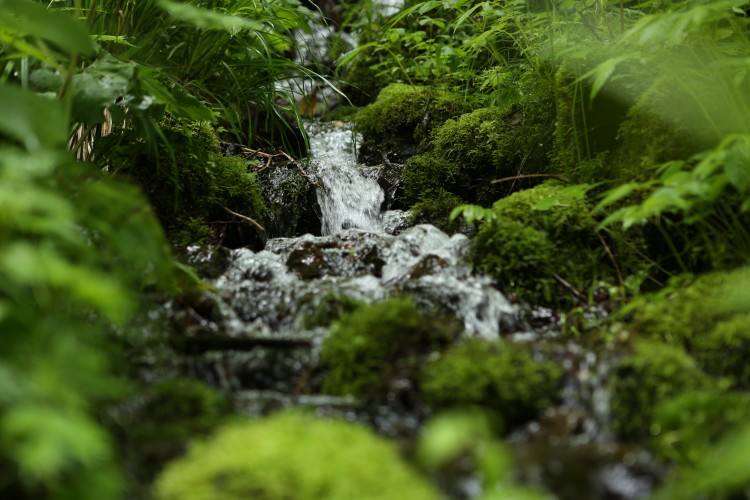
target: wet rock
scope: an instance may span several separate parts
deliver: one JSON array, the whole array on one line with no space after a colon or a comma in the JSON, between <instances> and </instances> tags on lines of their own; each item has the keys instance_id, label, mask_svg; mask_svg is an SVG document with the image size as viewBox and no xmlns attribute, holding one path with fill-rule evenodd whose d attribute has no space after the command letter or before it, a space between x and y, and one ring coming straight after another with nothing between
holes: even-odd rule
<instances>
[{"instance_id":1,"label":"wet rock","mask_svg":"<svg viewBox=\"0 0 750 500\"><path fill-rule=\"evenodd\" d=\"M267 168L258 172L258 178L265 201L269 211L268 222L266 226L267 232L270 237L288 237L301 235L306 233L315 234L321 234L321 210L316 193L316 179L308 171L304 165L296 162L289 162L284 164Z\"/></svg>"},{"instance_id":2,"label":"wet rock","mask_svg":"<svg viewBox=\"0 0 750 500\"><path fill-rule=\"evenodd\" d=\"M322 249L311 242L306 242L303 246L292 251L287 260L286 265L301 278L305 280L322 277L328 270L330 266Z\"/></svg>"}]
</instances>

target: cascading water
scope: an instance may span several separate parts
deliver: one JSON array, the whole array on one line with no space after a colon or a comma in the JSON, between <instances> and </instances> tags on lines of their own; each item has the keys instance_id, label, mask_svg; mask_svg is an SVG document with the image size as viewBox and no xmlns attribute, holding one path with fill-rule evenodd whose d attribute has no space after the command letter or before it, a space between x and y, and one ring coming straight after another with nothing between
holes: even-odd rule
<instances>
[{"instance_id":1,"label":"cascading water","mask_svg":"<svg viewBox=\"0 0 750 500\"><path fill-rule=\"evenodd\" d=\"M328 124L308 123L307 130L310 140L310 153L311 163L321 184L317 194L322 213L322 235L334 234L343 229L352 228L375 230L380 227L380 211L385 195L376 180L365 176L356 164L356 142L350 126Z\"/></svg>"}]
</instances>

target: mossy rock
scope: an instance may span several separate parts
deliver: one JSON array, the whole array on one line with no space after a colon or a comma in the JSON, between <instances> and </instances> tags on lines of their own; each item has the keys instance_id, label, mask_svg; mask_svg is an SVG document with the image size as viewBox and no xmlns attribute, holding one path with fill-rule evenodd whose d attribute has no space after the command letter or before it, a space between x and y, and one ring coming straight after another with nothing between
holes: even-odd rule
<instances>
[{"instance_id":1,"label":"mossy rock","mask_svg":"<svg viewBox=\"0 0 750 500\"><path fill-rule=\"evenodd\" d=\"M517 425L535 417L557 399L563 373L562 369L554 362L537 360L527 345L494 342L482 340L470 340L454 346L441 356L427 364L421 377L421 390L426 401L435 409L450 407L477 405L492 409L501 414L509 426Z\"/></svg>"},{"instance_id":2,"label":"mossy rock","mask_svg":"<svg viewBox=\"0 0 750 500\"><path fill-rule=\"evenodd\" d=\"M746 267L730 271L722 271L705 274L690 281L683 277L673 281L661 292L644 296L625 309L631 313L630 329L635 334L685 346L699 356L697 341L702 346L715 348L719 342L728 340L728 333L721 333L715 340L711 340L709 334L719 323L730 320L738 313L745 313L746 309L730 306L730 301L736 294L735 285L745 286L750 283L750 268ZM726 327L742 329L741 319L734 327Z\"/></svg>"},{"instance_id":3,"label":"mossy rock","mask_svg":"<svg viewBox=\"0 0 750 500\"><path fill-rule=\"evenodd\" d=\"M641 340L635 343L633 352L622 359L614 368L611 380L611 412L613 429L617 435L626 440L635 440L648 437L652 431L651 427L656 406L661 402L685 392L711 388L714 384L682 348L657 342Z\"/></svg>"},{"instance_id":4,"label":"mossy rock","mask_svg":"<svg viewBox=\"0 0 750 500\"><path fill-rule=\"evenodd\" d=\"M562 303L573 300L569 290L557 292L555 275L560 276L579 290L585 291L598 280L610 278L614 274L597 234L597 227L589 206L582 196L582 188L565 186L557 182L549 181L535 187L517 192L493 204L494 219L486 221L479 230L473 242L471 257L476 268L492 276L505 291L515 293L525 300Z\"/></svg>"},{"instance_id":5,"label":"mossy rock","mask_svg":"<svg viewBox=\"0 0 750 500\"><path fill-rule=\"evenodd\" d=\"M257 228L246 221L229 213L227 209L261 222L265 216L266 210L255 174L249 171L247 161L240 157L228 157L221 155L218 139L209 123L201 122L181 121L168 117L160 124L166 144L160 144L157 149L150 149L130 129L117 132L102 141L102 148L111 148L108 155L111 159L110 169L126 175L141 185L172 243L178 247L223 237L224 245L233 246L256 243L260 237Z\"/></svg>"},{"instance_id":6,"label":"mossy rock","mask_svg":"<svg viewBox=\"0 0 750 500\"><path fill-rule=\"evenodd\" d=\"M740 427L729 432L727 436L702 454L694 465L677 468L668 479L651 497L655 500L663 500L705 498L716 499L742 499L747 498L747 493L750 486L750 467L748 467L748 451L750 447L750 425L745 424Z\"/></svg>"},{"instance_id":7,"label":"mossy rock","mask_svg":"<svg viewBox=\"0 0 750 500\"><path fill-rule=\"evenodd\" d=\"M469 111L465 100L461 95L428 87L402 84L392 84L382 89L375 101L358 112L355 119L356 130L363 135L365 141L378 144L387 144L405 142L419 143L428 136L429 132L450 118Z\"/></svg>"},{"instance_id":8,"label":"mossy rock","mask_svg":"<svg viewBox=\"0 0 750 500\"><path fill-rule=\"evenodd\" d=\"M652 428L656 433L652 440L653 446L659 455L678 464L693 464L699 461L702 456L708 452L712 445L733 431L740 425L750 420L750 395L743 393L704 391L690 391L662 403L655 409Z\"/></svg>"},{"instance_id":9,"label":"mossy rock","mask_svg":"<svg viewBox=\"0 0 750 500\"><path fill-rule=\"evenodd\" d=\"M335 291L331 291L318 299L312 304L308 304L306 313L304 314L302 323L304 328L326 327L336 320L340 319L344 314L352 312L363 305L363 303L344 294Z\"/></svg>"},{"instance_id":10,"label":"mossy rock","mask_svg":"<svg viewBox=\"0 0 750 500\"><path fill-rule=\"evenodd\" d=\"M554 285L552 281L555 258L555 246L545 233L512 219L499 218L483 224L473 241L470 255L476 269L493 277L498 283L501 289L513 292L526 299L540 298L551 302Z\"/></svg>"},{"instance_id":11,"label":"mossy rock","mask_svg":"<svg viewBox=\"0 0 750 500\"><path fill-rule=\"evenodd\" d=\"M581 248L596 248L599 244L597 233L597 223L592 214L592 208L585 200L578 190L570 188L555 180L551 180L529 189L519 191L494 203L493 209L498 217L512 219L543 232L557 245L568 244Z\"/></svg>"},{"instance_id":12,"label":"mossy rock","mask_svg":"<svg viewBox=\"0 0 750 500\"><path fill-rule=\"evenodd\" d=\"M395 446L362 427L342 421L328 421L297 413L282 413L263 420L232 424L221 429L207 441L195 444L186 456L172 463L157 480L154 487L154 495L157 500L198 500L262 498L268 500L337 500L393 498L436 499L440 497L426 480L415 473L401 460Z\"/></svg>"},{"instance_id":13,"label":"mossy rock","mask_svg":"<svg viewBox=\"0 0 750 500\"><path fill-rule=\"evenodd\" d=\"M403 172L403 180L404 200L408 207L423 201L428 203L443 193L454 196L453 192L457 190L454 185L460 174L460 164L431 153L414 155L405 162Z\"/></svg>"},{"instance_id":14,"label":"mossy rock","mask_svg":"<svg viewBox=\"0 0 750 500\"><path fill-rule=\"evenodd\" d=\"M324 391L331 394L349 394L368 399L382 399L388 392L395 377L413 378L425 355L453 340L460 333L456 322L440 316L422 314L416 309L411 297L392 298L384 302L363 306L352 312L345 314L332 326L330 334L323 344L321 361L329 370L324 382Z\"/></svg>"},{"instance_id":15,"label":"mossy rock","mask_svg":"<svg viewBox=\"0 0 750 500\"><path fill-rule=\"evenodd\" d=\"M410 225L427 224L431 224L448 233L453 233L459 230L461 226L458 220L451 222L449 218L451 211L457 206L462 204L462 200L458 197L446 191L441 190L435 197L421 201L412 206L409 221Z\"/></svg>"},{"instance_id":16,"label":"mossy rock","mask_svg":"<svg viewBox=\"0 0 750 500\"><path fill-rule=\"evenodd\" d=\"M725 376L730 378L734 387L745 390L750 389L750 341L750 313L735 316L730 319L718 323L708 334L700 335L695 335L693 343L693 355L707 373L718 376Z\"/></svg>"}]
</instances>

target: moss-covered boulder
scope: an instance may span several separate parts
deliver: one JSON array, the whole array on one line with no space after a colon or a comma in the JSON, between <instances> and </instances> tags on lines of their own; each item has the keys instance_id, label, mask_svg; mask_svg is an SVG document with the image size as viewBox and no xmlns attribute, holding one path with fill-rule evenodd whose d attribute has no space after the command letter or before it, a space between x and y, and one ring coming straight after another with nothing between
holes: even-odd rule
<instances>
[{"instance_id":1,"label":"moss-covered boulder","mask_svg":"<svg viewBox=\"0 0 750 500\"><path fill-rule=\"evenodd\" d=\"M729 377L734 387L745 390L750 389L750 340L750 313L737 315L725 321L719 322L709 333L695 336L692 343L693 349L693 355L705 371L713 375Z\"/></svg>"},{"instance_id":2,"label":"moss-covered boulder","mask_svg":"<svg viewBox=\"0 0 750 500\"><path fill-rule=\"evenodd\" d=\"M404 498L422 500L439 498L437 492L401 460L394 446L360 426L341 421L328 421L297 413L278 414L265 420L233 424L221 429L207 441L194 444L187 456L172 463L155 483L154 495L157 500L197 500L262 498L268 500L334 500Z\"/></svg>"},{"instance_id":3,"label":"moss-covered boulder","mask_svg":"<svg viewBox=\"0 0 750 500\"><path fill-rule=\"evenodd\" d=\"M513 426L533 418L557 399L563 371L557 364L551 361L537 360L529 347L525 345L476 340L470 340L454 346L438 358L428 363L421 377L421 389L425 399L434 408L477 405L495 410L502 415L509 426Z\"/></svg>"},{"instance_id":4,"label":"moss-covered boulder","mask_svg":"<svg viewBox=\"0 0 750 500\"><path fill-rule=\"evenodd\" d=\"M262 238L257 227L246 219L247 217L261 223L267 211L254 173L250 170L248 162L239 156L222 156L218 139L209 123L183 121L167 118L161 124L164 141L156 148L150 148L129 130L122 130L101 141L101 147L108 151L109 170L126 175L141 185L173 244L179 246L198 243L211 239L223 242L226 246L261 245Z\"/></svg>"},{"instance_id":5,"label":"moss-covered boulder","mask_svg":"<svg viewBox=\"0 0 750 500\"><path fill-rule=\"evenodd\" d=\"M585 293L594 282L613 276L610 260L598 236L596 222L592 216L590 207L583 197L583 189L567 187L557 181L549 181L533 188L517 192L496 202L493 206L494 217L484 222L473 243L471 258L476 268L494 277L501 288L527 300L549 302L571 302L571 290L558 287L561 278L581 293Z\"/></svg>"},{"instance_id":6,"label":"moss-covered boulder","mask_svg":"<svg viewBox=\"0 0 750 500\"><path fill-rule=\"evenodd\" d=\"M744 316L745 308L732 306L731 302L737 295L735 285L740 285L740 289L750 283L750 268L745 267L730 271L713 272L696 277L681 277L674 280L663 291L641 297L626 309L632 317L629 323L630 330L635 334L685 346L703 360L707 361L713 355L708 352L706 357L701 357L700 348L706 348L710 351L715 349L723 342L728 342L724 353L729 353L729 349L741 345L743 325L746 320L739 319L732 325L725 325L721 331L714 335L711 333L720 323L731 320L738 314Z\"/></svg>"},{"instance_id":7,"label":"moss-covered boulder","mask_svg":"<svg viewBox=\"0 0 750 500\"><path fill-rule=\"evenodd\" d=\"M411 225L426 224L432 224L447 233L453 233L462 228L459 220L451 221L449 217L453 209L458 205L462 204L462 200L456 196L444 190L439 190L435 196L419 202L411 207L409 221Z\"/></svg>"},{"instance_id":8,"label":"moss-covered boulder","mask_svg":"<svg viewBox=\"0 0 750 500\"><path fill-rule=\"evenodd\" d=\"M492 276L503 290L513 292L526 299L538 297L551 301L554 287L552 275L555 271L555 248L552 242L544 232L525 225L521 222L511 219L501 218L484 223L474 239L471 255L475 268L482 272Z\"/></svg>"},{"instance_id":9,"label":"moss-covered boulder","mask_svg":"<svg viewBox=\"0 0 750 500\"><path fill-rule=\"evenodd\" d=\"M383 89L373 103L361 109L355 117L356 130L364 136L364 147L371 143L380 146L389 146L409 144L417 145L434 129L450 118L460 115L469 110L466 101L461 95L429 87L400 84L391 84Z\"/></svg>"},{"instance_id":10,"label":"moss-covered boulder","mask_svg":"<svg viewBox=\"0 0 750 500\"><path fill-rule=\"evenodd\" d=\"M659 455L676 463L683 464L693 464L699 461L702 455L706 454L712 445L750 419L750 394L699 390L686 392L674 398L661 403L655 409L651 429L654 435L652 441L654 448Z\"/></svg>"},{"instance_id":11,"label":"moss-covered boulder","mask_svg":"<svg viewBox=\"0 0 750 500\"><path fill-rule=\"evenodd\" d=\"M611 410L613 431L623 439L634 440L645 438L651 434L654 411L657 405L669 398L675 397L686 391L694 391L704 388L711 388L714 384L681 347L650 341L641 340L636 342L632 353L620 360L613 371L611 381Z\"/></svg>"},{"instance_id":12,"label":"moss-covered boulder","mask_svg":"<svg viewBox=\"0 0 750 500\"><path fill-rule=\"evenodd\" d=\"M394 380L410 380L414 378L423 358L434 350L443 346L458 335L460 329L454 321L444 317L420 313L410 298L401 297L374 304L363 306L350 313L345 314L332 326L330 334L323 344L321 361L329 370L324 383L324 391L333 394L349 394L365 398L381 399L392 389Z\"/></svg>"}]
</instances>

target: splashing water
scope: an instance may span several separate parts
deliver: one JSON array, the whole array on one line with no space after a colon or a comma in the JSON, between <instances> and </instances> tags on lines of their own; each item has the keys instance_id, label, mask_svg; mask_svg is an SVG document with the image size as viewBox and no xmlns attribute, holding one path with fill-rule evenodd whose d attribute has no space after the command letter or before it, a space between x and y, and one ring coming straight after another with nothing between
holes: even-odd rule
<instances>
[{"instance_id":1,"label":"splashing water","mask_svg":"<svg viewBox=\"0 0 750 500\"><path fill-rule=\"evenodd\" d=\"M307 127L310 140L311 164L321 184L317 194L322 213L322 235L336 234L344 229L355 228L369 230L377 230L380 226L380 210L385 195L376 180L365 176L356 161L356 138L349 126L324 125L310 123Z\"/></svg>"}]
</instances>

